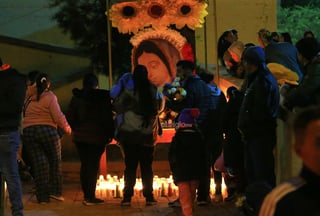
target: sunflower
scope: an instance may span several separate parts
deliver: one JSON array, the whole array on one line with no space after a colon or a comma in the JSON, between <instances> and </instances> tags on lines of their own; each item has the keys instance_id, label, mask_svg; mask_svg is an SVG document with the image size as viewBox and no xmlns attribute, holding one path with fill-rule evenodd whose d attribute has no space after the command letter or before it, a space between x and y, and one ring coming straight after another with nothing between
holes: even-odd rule
<instances>
[{"instance_id":1,"label":"sunflower","mask_svg":"<svg viewBox=\"0 0 320 216\"><path fill-rule=\"evenodd\" d=\"M141 29L143 29L146 24L145 19L142 18L147 16L147 15L146 11L141 8L142 6L140 3L136 2L123 2L121 3L113 4L107 15L109 15L109 19L111 20L112 24L113 27L118 28L119 32L122 33L136 33Z\"/></svg>"},{"instance_id":2,"label":"sunflower","mask_svg":"<svg viewBox=\"0 0 320 216\"><path fill-rule=\"evenodd\" d=\"M174 21L175 21L176 28L180 29L184 27L186 24L190 29L201 28L204 22L204 17L208 15L208 12L206 11L207 5L205 2L200 2L197 0L176 0L175 7L176 12L175 17L176 17Z\"/></svg>"},{"instance_id":3,"label":"sunflower","mask_svg":"<svg viewBox=\"0 0 320 216\"><path fill-rule=\"evenodd\" d=\"M145 6L148 16L144 18L148 20L146 21L151 24L151 26L155 29L165 29L169 26L172 19L171 18L170 14L173 14L174 12L172 8L169 3L171 3L167 0L155 0L146 4Z\"/></svg>"}]
</instances>

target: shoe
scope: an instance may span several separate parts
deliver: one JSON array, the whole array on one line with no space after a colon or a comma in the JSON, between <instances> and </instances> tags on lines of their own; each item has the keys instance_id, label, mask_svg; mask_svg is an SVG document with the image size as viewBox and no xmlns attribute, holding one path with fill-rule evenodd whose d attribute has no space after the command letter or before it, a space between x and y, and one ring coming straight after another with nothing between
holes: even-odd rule
<instances>
[{"instance_id":1,"label":"shoe","mask_svg":"<svg viewBox=\"0 0 320 216\"><path fill-rule=\"evenodd\" d=\"M83 202L84 205L89 206L101 204L104 204L104 200L96 198L92 198L94 199L85 199Z\"/></svg>"},{"instance_id":2,"label":"shoe","mask_svg":"<svg viewBox=\"0 0 320 216\"><path fill-rule=\"evenodd\" d=\"M180 201L178 197L177 199L168 203L169 206L172 207L181 207Z\"/></svg>"},{"instance_id":3,"label":"shoe","mask_svg":"<svg viewBox=\"0 0 320 216\"><path fill-rule=\"evenodd\" d=\"M131 206L131 198L124 198L121 202L121 204L119 205L124 206Z\"/></svg>"},{"instance_id":4,"label":"shoe","mask_svg":"<svg viewBox=\"0 0 320 216\"><path fill-rule=\"evenodd\" d=\"M222 202L223 200L223 198L221 194L215 194L214 199L214 201L218 203L218 202Z\"/></svg>"},{"instance_id":5,"label":"shoe","mask_svg":"<svg viewBox=\"0 0 320 216\"><path fill-rule=\"evenodd\" d=\"M224 201L226 202L230 202L236 199L236 195L234 193L229 195L227 195L229 196L225 198Z\"/></svg>"},{"instance_id":6,"label":"shoe","mask_svg":"<svg viewBox=\"0 0 320 216\"><path fill-rule=\"evenodd\" d=\"M157 200L155 200L153 196L152 197L146 198L146 205L148 206L157 204Z\"/></svg>"},{"instance_id":7,"label":"shoe","mask_svg":"<svg viewBox=\"0 0 320 216\"><path fill-rule=\"evenodd\" d=\"M211 198L209 196L205 199L202 199L198 197L197 201L197 205L200 206L205 206L211 203Z\"/></svg>"},{"instance_id":8,"label":"shoe","mask_svg":"<svg viewBox=\"0 0 320 216\"><path fill-rule=\"evenodd\" d=\"M54 195L50 195L50 198L63 202L64 201L64 197L62 196Z\"/></svg>"},{"instance_id":9,"label":"shoe","mask_svg":"<svg viewBox=\"0 0 320 216\"><path fill-rule=\"evenodd\" d=\"M48 204L50 202L48 201L40 201L39 204L44 205Z\"/></svg>"}]
</instances>

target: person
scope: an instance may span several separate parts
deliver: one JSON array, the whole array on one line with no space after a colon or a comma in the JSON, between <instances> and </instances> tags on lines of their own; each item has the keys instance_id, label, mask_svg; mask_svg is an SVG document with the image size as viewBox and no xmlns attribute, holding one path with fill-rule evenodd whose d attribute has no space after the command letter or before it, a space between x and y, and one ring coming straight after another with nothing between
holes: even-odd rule
<instances>
[{"instance_id":1,"label":"person","mask_svg":"<svg viewBox=\"0 0 320 216\"><path fill-rule=\"evenodd\" d=\"M134 186L136 182L137 165L140 164L143 189L143 195L146 199L146 205L152 205L157 203L153 195L153 174L152 167L153 157L158 131L158 115L162 110L164 105L164 101L161 94L157 89L157 87L148 80L148 72L146 67L142 65L137 65L134 69L133 74L127 73L119 81L111 90L110 95L115 98L114 107L117 114L121 114L121 117L118 123L117 134L117 138L123 150L125 159L123 199L121 202L121 206L131 206L131 198L134 194Z\"/></svg>"},{"instance_id":2,"label":"person","mask_svg":"<svg viewBox=\"0 0 320 216\"><path fill-rule=\"evenodd\" d=\"M271 39L275 42L279 42L279 40L280 36L278 32L271 32Z\"/></svg>"},{"instance_id":3,"label":"person","mask_svg":"<svg viewBox=\"0 0 320 216\"><path fill-rule=\"evenodd\" d=\"M20 174L21 179L27 181L32 179L32 171L31 166L28 166L31 164L30 159L27 152L26 153L26 148L23 148L23 143L21 143L18 152L18 162L19 166ZM27 75L27 82L26 80L27 87L25 99L24 104L24 106L27 105L30 98L35 92L36 90L35 85L35 81L36 77L39 73L39 71L37 70L31 70ZM23 117L24 115L26 113L23 113ZM25 111L24 107L23 110Z\"/></svg>"},{"instance_id":4,"label":"person","mask_svg":"<svg viewBox=\"0 0 320 216\"><path fill-rule=\"evenodd\" d=\"M276 144L276 126L277 114L279 107L279 88L276 80L266 66L264 50L259 46L247 47L243 55L243 63L247 76L246 86L243 100L240 107L238 122L238 128L240 131L245 144L244 150L245 152L245 169L248 185L259 183L265 183L271 187L274 187L276 183L274 159L273 151Z\"/></svg>"},{"instance_id":5,"label":"person","mask_svg":"<svg viewBox=\"0 0 320 216\"><path fill-rule=\"evenodd\" d=\"M275 42L272 40L271 33L266 29L260 29L258 33L258 40L261 47L264 48L266 61L267 66L271 72L276 78L280 86L285 82L289 82L296 85L300 82L303 76L298 60L297 55L297 50L295 46L287 42Z\"/></svg>"},{"instance_id":6,"label":"person","mask_svg":"<svg viewBox=\"0 0 320 216\"><path fill-rule=\"evenodd\" d=\"M98 79L96 75L92 73L87 73L83 78L82 85L82 89L75 88L72 90L73 96L70 102L67 114L66 113L67 119L72 129L72 139L76 147L79 154L81 164L80 171L80 178L81 186L84 196L83 204L86 205L104 204L104 200L95 197L96 184L99 173L100 158L105 150L106 144L110 143L114 135L114 125L111 104L111 100L109 95L109 91L100 89Z\"/></svg>"},{"instance_id":7,"label":"person","mask_svg":"<svg viewBox=\"0 0 320 216\"><path fill-rule=\"evenodd\" d=\"M222 173L214 168L214 163L220 155L222 150L223 141L222 118L226 103L226 99L225 95L221 89L213 82L215 76L211 73L209 73L204 70L198 72L201 79L205 82L211 93L210 98L210 102L206 118L201 124L200 127L205 135L205 140L206 146L208 163L206 175L204 175L200 180L198 191L198 198L197 196L198 205L207 205L210 201L210 185L211 169L214 177L215 187L215 194L214 199L217 203L223 200L222 195Z\"/></svg>"},{"instance_id":8,"label":"person","mask_svg":"<svg viewBox=\"0 0 320 216\"><path fill-rule=\"evenodd\" d=\"M292 44L292 40L291 36L289 32L282 32L280 33L279 42L287 42L291 44Z\"/></svg>"},{"instance_id":9,"label":"person","mask_svg":"<svg viewBox=\"0 0 320 216\"><path fill-rule=\"evenodd\" d=\"M242 42L238 41L234 41L225 52L223 56L224 63L228 73L235 77L242 78L244 77L244 73L243 68L241 64L241 60L242 54L245 48L245 46Z\"/></svg>"},{"instance_id":10,"label":"person","mask_svg":"<svg viewBox=\"0 0 320 216\"><path fill-rule=\"evenodd\" d=\"M235 42L237 39L234 35L232 31L233 30L228 30L224 32L223 33L220 37L219 36L217 47L218 51L218 58L220 61L221 65L225 66L225 63L223 59L224 54L233 42Z\"/></svg>"},{"instance_id":11,"label":"person","mask_svg":"<svg viewBox=\"0 0 320 216\"><path fill-rule=\"evenodd\" d=\"M299 54L298 57L300 62L303 67L304 76L301 82L298 87L293 87L288 84L283 84L281 87L281 94L283 97L282 105L288 110L292 111L296 107L304 107L316 104L320 104L320 91L319 87L320 83L320 57L318 54L319 50L320 50L318 41L314 38L304 38L295 43Z\"/></svg>"},{"instance_id":12,"label":"person","mask_svg":"<svg viewBox=\"0 0 320 216\"><path fill-rule=\"evenodd\" d=\"M11 203L11 212L13 216L23 216L22 189L17 160L17 152L21 142L19 129L21 121L21 116L24 99L26 91L26 81L24 76L8 64L4 64L0 58L0 101L2 101L0 108L0 171L3 178L6 182L8 190L10 203ZM0 189L1 194L5 192Z\"/></svg>"},{"instance_id":13,"label":"person","mask_svg":"<svg viewBox=\"0 0 320 216\"><path fill-rule=\"evenodd\" d=\"M25 104L24 108L23 129L23 143L31 160L31 165L35 182L37 200L41 205L50 202L49 198L55 199L60 201L64 201L62 194L62 184L61 143L60 136L58 132L58 127L62 128L66 134L71 134L71 128L61 110L56 96L50 89L51 83L47 74L40 71L36 78L35 92Z\"/></svg>"},{"instance_id":14,"label":"person","mask_svg":"<svg viewBox=\"0 0 320 216\"><path fill-rule=\"evenodd\" d=\"M176 63L177 69L177 76L182 84L181 85L185 90L187 92L186 96L182 102L183 103L182 108L198 108L200 111L200 116L196 119L199 127L202 132L206 126L205 122L211 103L211 91L205 82L201 79L199 75L195 74L195 66L194 62L187 60L181 60ZM197 201L202 205L209 202L209 197L207 193L207 185L203 183L203 189L199 195L199 189L198 187ZM179 203L180 198L169 202L168 205L172 207L180 207L180 201ZM206 166L206 170L210 170L210 163L209 158L206 158L207 161ZM203 178L205 182L210 176L208 171ZM204 132L204 136L206 140L206 135Z\"/></svg>"},{"instance_id":15,"label":"person","mask_svg":"<svg viewBox=\"0 0 320 216\"><path fill-rule=\"evenodd\" d=\"M181 206L183 215L188 216L193 215L193 206L200 178L206 173L206 162L205 157L206 151L204 139L202 132L198 128L196 120L200 112L198 108L185 108L180 112L177 123L175 134L170 145L168 157L171 170L173 175L174 183L178 186Z\"/></svg>"},{"instance_id":16,"label":"person","mask_svg":"<svg viewBox=\"0 0 320 216\"><path fill-rule=\"evenodd\" d=\"M227 184L228 180L235 185L228 190L228 196L224 201L229 201L233 200L236 196L234 195L239 195L244 194L246 184L244 166L244 144L237 126L239 111L242 102L243 94L234 86L230 86L227 90L227 95L228 101L226 104L223 114L222 128L225 135L225 138L223 146L224 164L226 168L227 174L225 178Z\"/></svg>"},{"instance_id":17,"label":"person","mask_svg":"<svg viewBox=\"0 0 320 216\"><path fill-rule=\"evenodd\" d=\"M295 116L292 129L295 137L294 146L295 152L302 160L303 165L299 175L279 185L270 192L265 198L261 207L259 215L262 216L273 216L288 215L292 216L305 215L320 215L320 209L319 207L320 199L319 195L320 191L320 150L319 146L320 112L320 106L310 106L301 110Z\"/></svg>"},{"instance_id":18,"label":"person","mask_svg":"<svg viewBox=\"0 0 320 216\"><path fill-rule=\"evenodd\" d=\"M315 38L315 37L314 33L310 30L306 30L303 35L303 38Z\"/></svg>"}]
</instances>

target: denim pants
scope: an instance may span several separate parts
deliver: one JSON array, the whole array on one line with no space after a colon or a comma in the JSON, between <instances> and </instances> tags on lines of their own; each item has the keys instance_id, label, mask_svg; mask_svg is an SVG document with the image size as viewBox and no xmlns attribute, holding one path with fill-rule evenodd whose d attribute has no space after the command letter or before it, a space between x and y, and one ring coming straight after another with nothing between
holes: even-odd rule
<instances>
[{"instance_id":1,"label":"denim pants","mask_svg":"<svg viewBox=\"0 0 320 216\"><path fill-rule=\"evenodd\" d=\"M18 130L14 131L0 132L0 170L6 182L9 195L9 199L11 204L12 216L22 216L23 214L22 189L21 182L18 169L17 157L17 153L20 143L21 143L20 138L20 134Z\"/></svg>"}]
</instances>

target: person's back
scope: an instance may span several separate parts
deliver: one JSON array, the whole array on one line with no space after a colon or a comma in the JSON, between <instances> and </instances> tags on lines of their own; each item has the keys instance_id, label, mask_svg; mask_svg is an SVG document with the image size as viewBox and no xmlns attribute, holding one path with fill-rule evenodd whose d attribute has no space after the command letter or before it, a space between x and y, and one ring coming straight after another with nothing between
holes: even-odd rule
<instances>
[{"instance_id":1,"label":"person's back","mask_svg":"<svg viewBox=\"0 0 320 216\"><path fill-rule=\"evenodd\" d=\"M22 109L26 91L26 79L8 64L3 64L0 58L0 99L1 103L0 110L0 164L1 176L6 181L11 207L12 216L23 216L22 187L18 169L17 152L21 142L20 137L20 133L18 129L20 126ZM0 190L1 196L5 193L3 185L0 185L1 189Z\"/></svg>"},{"instance_id":2,"label":"person's back","mask_svg":"<svg viewBox=\"0 0 320 216\"><path fill-rule=\"evenodd\" d=\"M320 155L320 151L318 139L319 139L320 123L320 106L310 106L300 111L296 114L292 126L295 140L294 145L295 152L302 160L303 166L299 175L279 185L267 195L263 202L259 215L262 216L277 216L288 215L292 216L309 215L316 216L320 215L320 210L319 206L320 200L320 165L319 161Z\"/></svg>"},{"instance_id":3,"label":"person's back","mask_svg":"<svg viewBox=\"0 0 320 216\"><path fill-rule=\"evenodd\" d=\"M303 75L297 59L297 54L298 56L297 50L294 45L291 44L287 42L281 42L275 43L277 42L272 42L267 46L265 47L266 63L277 63L282 65L297 73L300 81Z\"/></svg>"},{"instance_id":4,"label":"person's back","mask_svg":"<svg viewBox=\"0 0 320 216\"><path fill-rule=\"evenodd\" d=\"M72 90L73 96L70 102L67 117L70 124L73 130L72 139L77 149L81 163L80 174L80 180L84 197L83 205L91 205L102 204L104 200L95 197L97 176L99 175L99 168L101 155L105 152L105 147L112 139L114 135L114 127L113 116L111 106L111 101L109 95L109 91L100 89L98 79L96 75L92 73L87 73L83 79L83 88L81 89L76 88Z\"/></svg>"},{"instance_id":5,"label":"person's back","mask_svg":"<svg viewBox=\"0 0 320 216\"><path fill-rule=\"evenodd\" d=\"M71 125L73 129L73 140L78 141L92 143L101 143L106 144L114 135L114 124L112 115L111 104L111 100L109 96L109 91L100 89L79 89L75 88L77 89L73 89L73 97L70 103L70 111L68 114L68 120Z\"/></svg>"}]
</instances>

